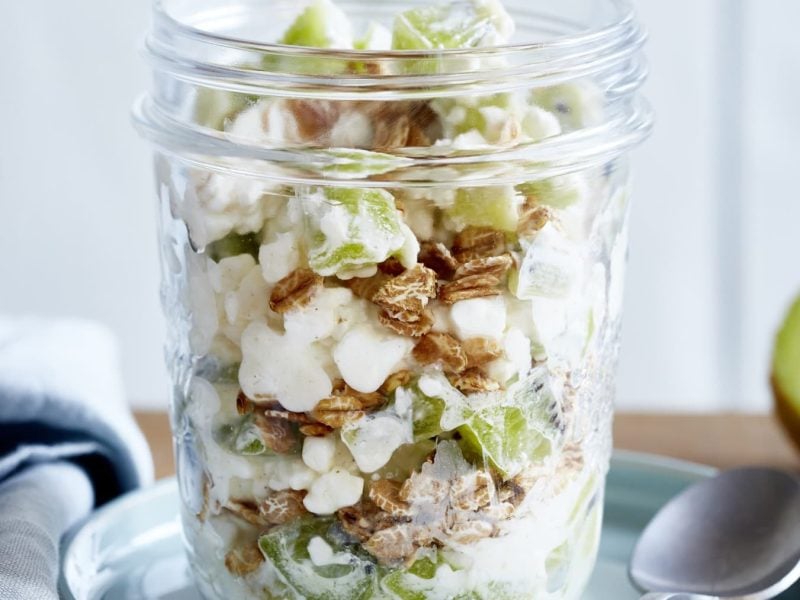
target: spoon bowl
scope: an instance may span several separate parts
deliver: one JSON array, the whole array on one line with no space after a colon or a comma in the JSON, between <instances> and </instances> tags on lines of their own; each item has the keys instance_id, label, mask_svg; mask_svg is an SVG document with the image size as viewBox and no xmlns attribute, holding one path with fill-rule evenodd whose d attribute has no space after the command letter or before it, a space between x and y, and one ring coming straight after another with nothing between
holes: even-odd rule
<instances>
[{"instance_id":1,"label":"spoon bowl","mask_svg":"<svg viewBox=\"0 0 800 600\"><path fill-rule=\"evenodd\" d=\"M762 468L743 468L725 472L716 477L691 486L664 506L645 529L634 550L629 570L631 580L641 591L652 592L693 594L740 600L767 600L788 589L800 576L800 479L787 472Z\"/></svg>"}]
</instances>

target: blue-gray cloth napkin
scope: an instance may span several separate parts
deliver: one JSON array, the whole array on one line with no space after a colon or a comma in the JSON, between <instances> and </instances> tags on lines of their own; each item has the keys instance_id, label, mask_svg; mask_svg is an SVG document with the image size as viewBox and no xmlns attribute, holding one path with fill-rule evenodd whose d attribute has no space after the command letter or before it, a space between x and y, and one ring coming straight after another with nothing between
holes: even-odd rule
<instances>
[{"instance_id":1,"label":"blue-gray cloth napkin","mask_svg":"<svg viewBox=\"0 0 800 600\"><path fill-rule=\"evenodd\" d=\"M102 326L85 320L0 319L0 600L57 600L58 544L63 533L92 509L125 492L150 483L153 477L152 461L146 442L137 427L126 403L120 378L117 349L112 335Z\"/></svg>"}]
</instances>

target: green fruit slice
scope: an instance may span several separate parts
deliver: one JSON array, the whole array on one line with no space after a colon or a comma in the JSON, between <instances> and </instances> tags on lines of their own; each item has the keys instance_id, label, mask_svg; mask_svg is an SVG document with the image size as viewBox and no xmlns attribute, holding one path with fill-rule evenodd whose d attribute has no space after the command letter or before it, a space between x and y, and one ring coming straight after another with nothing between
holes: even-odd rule
<instances>
[{"instance_id":1,"label":"green fruit slice","mask_svg":"<svg viewBox=\"0 0 800 600\"><path fill-rule=\"evenodd\" d=\"M459 229L469 226L487 227L506 232L514 232L517 227L521 199L512 186L494 186L475 188L460 188L456 194L455 201L452 207L446 211L447 216L452 219Z\"/></svg>"},{"instance_id":2,"label":"green fruit slice","mask_svg":"<svg viewBox=\"0 0 800 600\"><path fill-rule=\"evenodd\" d=\"M243 423L238 432L233 444L233 449L238 453L245 456L254 456L263 454L267 451L267 447L264 442L262 436L252 420Z\"/></svg>"},{"instance_id":3,"label":"green fruit slice","mask_svg":"<svg viewBox=\"0 0 800 600\"><path fill-rule=\"evenodd\" d=\"M415 391L413 406L413 433L415 441L427 440L435 437L442 433L441 419L444 412L445 403L442 399L429 397L418 391Z\"/></svg>"},{"instance_id":4,"label":"green fruit slice","mask_svg":"<svg viewBox=\"0 0 800 600\"><path fill-rule=\"evenodd\" d=\"M798 297L788 312L777 335L773 354L771 382L776 404L776 410L781 421L796 444L800 447L800 297Z\"/></svg>"},{"instance_id":5,"label":"green fruit slice","mask_svg":"<svg viewBox=\"0 0 800 600\"><path fill-rule=\"evenodd\" d=\"M198 88L195 99L194 108L194 121L199 124L220 131L224 130L226 123L244 109L252 102L253 98L243 94L208 88Z\"/></svg>"},{"instance_id":6,"label":"green fruit slice","mask_svg":"<svg viewBox=\"0 0 800 600\"><path fill-rule=\"evenodd\" d=\"M601 92L595 85L587 82L560 85L536 89L531 92L531 101L540 107L556 115L565 131L573 131L599 124L603 119L603 97Z\"/></svg>"},{"instance_id":7,"label":"green fruit slice","mask_svg":"<svg viewBox=\"0 0 800 600\"><path fill-rule=\"evenodd\" d=\"M396 254L401 254L410 239L395 204L393 196L383 189L328 188L323 191L318 190L302 198L307 220L308 250L309 265L315 272L323 276L340 275L377 264Z\"/></svg>"},{"instance_id":8,"label":"green fruit slice","mask_svg":"<svg viewBox=\"0 0 800 600\"><path fill-rule=\"evenodd\" d=\"M280 40L280 44L321 48L330 48L335 46L343 49L352 47L352 36L350 32L350 25L346 15L331 0L316 0L299 15Z\"/></svg>"},{"instance_id":9,"label":"green fruit slice","mask_svg":"<svg viewBox=\"0 0 800 600\"><path fill-rule=\"evenodd\" d=\"M587 194L587 182L579 175L568 175L519 184L516 189L526 197L534 199L536 203L559 209L566 208L585 199Z\"/></svg>"},{"instance_id":10,"label":"green fruit slice","mask_svg":"<svg viewBox=\"0 0 800 600\"><path fill-rule=\"evenodd\" d=\"M243 254L248 254L257 260L261 242L259 233L250 233L244 234L230 233L227 236L208 245L207 250L208 256L216 262L220 262L222 259Z\"/></svg>"},{"instance_id":11,"label":"green fruit slice","mask_svg":"<svg viewBox=\"0 0 800 600\"><path fill-rule=\"evenodd\" d=\"M561 298L567 296L574 287L583 266L579 248L566 239L552 224L548 223L531 240L523 242L524 255L518 271L509 280L509 288L516 297L523 300L529 300L536 297Z\"/></svg>"},{"instance_id":12,"label":"green fruit slice","mask_svg":"<svg viewBox=\"0 0 800 600\"><path fill-rule=\"evenodd\" d=\"M332 548L335 552L347 552L340 542L335 541L342 536L329 535L334 520L327 518L306 518L274 529L259 538L259 546L263 554L275 567L294 591L308 600L340 600L344 599L363 600L371 598L377 586L378 567L375 563L362 556L350 553L345 564L333 564L318 566L311 561L308 551L308 543L316 536L322 537Z\"/></svg>"},{"instance_id":13,"label":"green fruit slice","mask_svg":"<svg viewBox=\"0 0 800 600\"><path fill-rule=\"evenodd\" d=\"M518 102L511 93L500 93L491 95L477 96L466 96L454 99L448 98L434 100L430 105L439 116L443 127L443 136L452 140L460 135L472 132L479 133L485 144L499 143L503 133L503 129L509 119L515 118L519 120L521 113L528 107L523 103Z\"/></svg>"},{"instance_id":14,"label":"green fruit slice","mask_svg":"<svg viewBox=\"0 0 800 600\"><path fill-rule=\"evenodd\" d=\"M491 404L467 415L465 422L457 429L462 437L462 446L466 455L480 461L487 460L506 477L514 476L530 465L538 464L553 452L560 439L561 418L559 405L547 384L545 371L539 369L532 372L528 378L516 384L509 391L504 404Z\"/></svg>"},{"instance_id":15,"label":"green fruit slice","mask_svg":"<svg viewBox=\"0 0 800 600\"><path fill-rule=\"evenodd\" d=\"M513 32L513 23L499 1L495 0L474 0L470 2L454 2L445 5L420 8L407 11L397 16L394 23L392 47L398 50L430 50L478 47L484 45L498 45L506 42Z\"/></svg>"},{"instance_id":16,"label":"green fruit slice","mask_svg":"<svg viewBox=\"0 0 800 600\"><path fill-rule=\"evenodd\" d=\"M452 576L457 574L459 568L454 568L443 561L440 554L437 562L427 557L419 559L408 569L394 571L381 580L382 588L397 600L425 600L437 594L444 587L453 588ZM466 578L462 578L466 590L448 597L454 600L519 600L532 597L528 593L523 594L517 593L507 584L496 582L483 583L472 589Z\"/></svg>"},{"instance_id":17,"label":"green fruit slice","mask_svg":"<svg viewBox=\"0 0 800 600\"><path fill-rule=\"evenodd\" d=\"M384 589L400 600L426 600L427 596L426 591L432 589L431 580L435 577L437 566L433 561L426 557L415 561L413 565L406 570L396 570L384 577L381 583Z\"/></svg>"}]
</instances>

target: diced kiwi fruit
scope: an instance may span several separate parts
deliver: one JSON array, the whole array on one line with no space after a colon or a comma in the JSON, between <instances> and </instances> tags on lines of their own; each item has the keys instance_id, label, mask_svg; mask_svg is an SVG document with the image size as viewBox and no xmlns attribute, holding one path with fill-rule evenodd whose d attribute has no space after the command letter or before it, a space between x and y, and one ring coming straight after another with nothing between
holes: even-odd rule
<instances>
[{"instance_id":1,"label":"diced kiwi fruit","mask_svg":"<svg viewBox=\"0 0 800 600\"><path fill-rule=\"evenodd\" d=\"M501 109L502 113L506 114L514 112L514 97L509 93L499 93L490 95L435 99L430 105L444 121L444 136L451 138L472 131L477 131L490 143L496 140L497 132L490 131L492 123L487 120L486 113L483 109ZM454 113L461 117L457 121L452 118Z\"/></svg>"},{"instance_id":2,"label":"diced kiwi fruit","mask_svg":"<svg viewBox=\"0 0 800 600\"><path fill-rule=\"evenodd\" d=\"M444 411L445 402L439 398L428 397L418 390L415 390L412 410L413 412L413 431L415 440L417 441L430 439L442 433L441 419Z\"/></svg>"},{"instance_id":3,"label":"diced kiwi fruit","mask_svg":"<svg viewBox=\"0 0 800 600\"><path fill-rule=\"evenodd\" d=\"M216 262L222 261L222 259L243 254L248 254L257 259L261 241L261 237L260 233L249 233L243 234L231 233L226 236L208 245L206 251L209 257Z\"/></svg>"},{"instance_id":4,"label":"diced kiwi fruit","mask_svg":"<svg viewBox=\"0 0 800 600\"><path fill-rule=\"evenodd\" d=\"M514 232L517 228L520 199L516 194L512 186L492 186L475 188L462 188L457 191L453 206L446 211L447 215L458 225L462 227L470 226L487 227L506 232Z\"/></svg>"},{"instance_id":5,"label":"diced kiwi fruit","mask_svg":"<svg viewBox=\"0 0 800 600\"><path fill-rule=\"evenodd\" d=\"M431 6L413 9L402 13L395 18L393 34L393 49L402 50L427 50L480 47L486 39L496 44L505 41L498 36L505 36L506 23L508 16L499 2L475 1L467 2L461 1L435 6Z\"/></svg>"},{"instance_id":6,"label":"diced kiwi fruit","mask_svg":"<svg viewBox=\"0 0 800 600\"><path fill-rule=\"evenodd\" d=\"M399 600L426 600L427 596L425 589L436 574L437 564L427 557L415 561L408 569L397 569L382 579L381 586Z\"/></svg>"},{"instance_id":7,"label":"diced kiwi fruit","mask_svg":"<svg viewBox=\"0 0 800 600\"><path fill-rule=\"evenodd\" d=\"M289 587L306 600L340 600L344 598L355 600L366 600L372 598L377 588L379 567L364 554L346 547L341 543L342 536L331 534L335 524L333 519L321 517L308 517L273 529L259 538L259 547L264 555L280 573ZM311 539L318 536L323 538L335 552L349 552L347 564L313 565L308 552L308 545Z\"/></svg>"},{"instance_id":8,"label":"diced kiwi fruit","mask_svg":"<svg viewBox=\"0 0 800 600\"><path fill-rule=\"evenodd\" d=\"M381 585L384 590L390 593L392 598L398 600L425 600L433 595L437 588L437 571L443 563L440 555L437 562L428 557L424 557L417 560L408 569L397 569L382 579ZM454 600L520 600L531 596L516 593L506 584L495 582L489 582L472 589L448 597Z\"/></svg>"},{"instance_id":9,"label":"diced kiwi fruit","mask_svg":"<svg viewBox=\"0 0 800 600\"><path fill-rule=\"evenodd\" d=\"M233 442L233 449L238 453L245 456L254 456L264 454L268 449L259 430L251 419L246 418L240 426L237 434Z\"/></svg>"},{"instance_id":10,"label":"diced kiwi fruit","mask_svg":"<svg viewBox=\"0 0 800 600\"><path fill-rule=\"evenodd\" d=\"M227 121L246 108L254 99L250 96L218 89L201 87L197 89L194 106L194 121L199 124L215 130L223 130Z\"/></svg>"},{"instance_id":11,"label":"diced kiwi fruit","mask_svg":"<svg viewBox=\"0 0 800 600\"><path fill-rule=\"evenodd\" d=\"M232 453L244 456L275 455L273 451L267 447L259 430L255 425L252 415L245 415L218 427L214 433L214 439L219 445Z\"/></svg>"},{"instance_id":12,"label":"diced kiwi fruit","mask_svg":"<svg viewBox=\"0 0 800 600\"><path fill-rule=\"evenodd\" d=\"M535 89L531 93L531 101L540 107L556 115L565 131L573 131L596 125L602 120L603 104L603 98L599 89L592 82L585 81L578 83L571 83Z\"/></svg>"},{"instance_id":13,"label":"diced kiwi fruit","mask_svg":"<svg viewBox=\"0 0 800 600\"><path fill-rule=\"evenodd\" d=\"M383 189L327 188L322 192L324 199L317 194L305 199L309 238L309 265L318 274L327 276L379 263L398 252L407 243L393 196ZM323 231L322 222L337 222L348 235L338 242L330 239Z\"/></svg>"},{"instance_id":14,"label":"diced kiwi fruit","mask_svg":"<svg viewBox=\"0 0 800 600\"><path fill-rule=\"evenodd\" d=\"M425 463L427 458L434 452L436 446L433 440L425 439L414 443L401 446L395 451L387 464L376 472L381 479L389 479L398 481L402 481L406 479L415 471L419 469L421 465Z\"/></svg>"},{"instance_id":15,"label":"diced kiwi fruit","mask_svg":"<svg viewBox=\"0 0 800 600\"><path fill-rule=\"evenodd\" d=\"M462 438L462 445L465 455L476 461L486 460L505 476L513 476L529 465L539 463L552 453L561 433L559 428L561 421L557 402L547 384L545 372L539 369L532 372L530 376L516 385L506 404L489 406L468 415L463 425L458 428Z\"/></svg>"},{"instance_id":16,"label":"diced kiwi fruit","mask_svg":"<svg viewBox=\"0 0 800 600\"><path fill-rule=\"evenodd\" d=\"M793 440L800 448L800 297L798 297L788 311L779 330L775 342L772 363L771 382L777 413L782 423Z\"/></svg>"},{"instance_id":17,"label":"diced kiwi fruit","mask_svg":"<svg viewBox=\"0 0 800 600\"><path fill-rule=\"evenodd\" d=\"M281 44L297 46L302 46L320 48L330 48L332 43L330 31L334 23L346 21L347 18L337 6L329 0L315 0L298 16L280 40Z\"/></svg>"},{"instance_id":18,"label":"diced kiwi fruit","mask_svg":"<svg viewBox=\"0 0 800 600\"><path fill-rule=\"evenodd\" d=\"M558 209L566 208L581 200L585 194L583 183L579 176L563 176L533 181L518 185L516 189L524 196L534 198L538 204L552 207Z\"/></svg>"}]
</instances>

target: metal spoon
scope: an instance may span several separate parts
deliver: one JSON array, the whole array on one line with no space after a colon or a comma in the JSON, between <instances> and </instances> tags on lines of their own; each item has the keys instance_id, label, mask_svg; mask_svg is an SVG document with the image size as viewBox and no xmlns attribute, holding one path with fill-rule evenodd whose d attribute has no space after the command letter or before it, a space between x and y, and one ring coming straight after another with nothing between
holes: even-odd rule
<instances>
[{"instance_id":1,"label":"metal spoon","mask_svg":"<svg viewBox=\"0 0 800 600\"><path fill-rule=\"evenodd\" d=\"M800 578L800 479L787 472L761 468L743 468L729 471L689 487L663 507L645 529L635 548L629 568L629 576L636 587L648 593L641 600L764 600L777 596Z\"/></svg>"}]
</instances>

